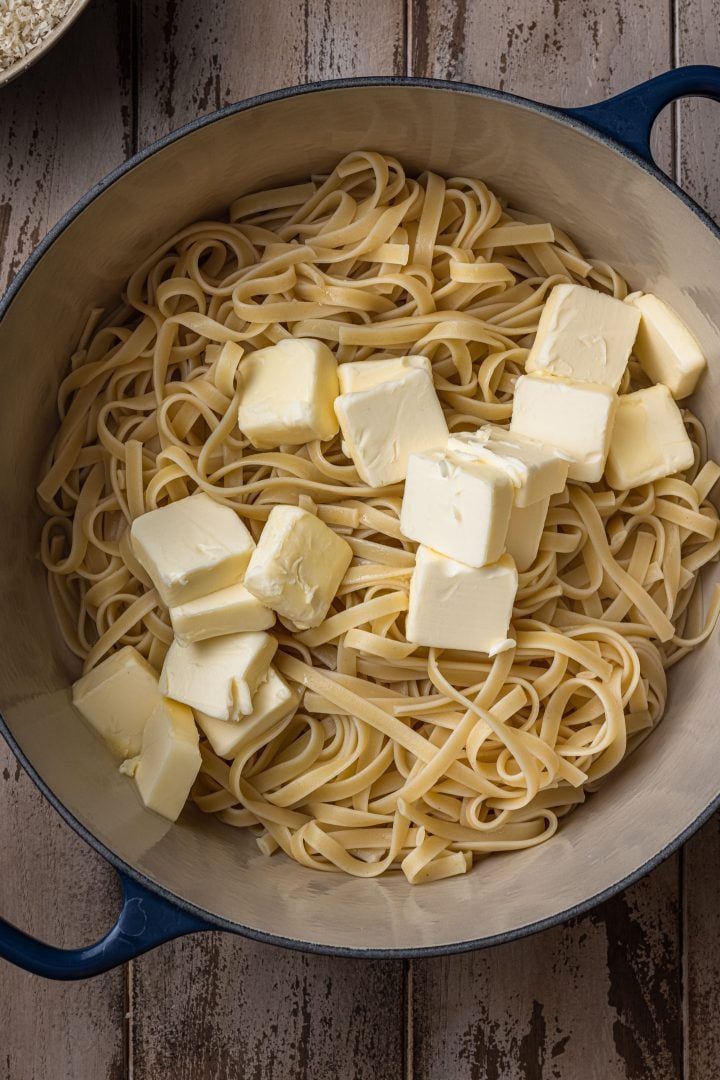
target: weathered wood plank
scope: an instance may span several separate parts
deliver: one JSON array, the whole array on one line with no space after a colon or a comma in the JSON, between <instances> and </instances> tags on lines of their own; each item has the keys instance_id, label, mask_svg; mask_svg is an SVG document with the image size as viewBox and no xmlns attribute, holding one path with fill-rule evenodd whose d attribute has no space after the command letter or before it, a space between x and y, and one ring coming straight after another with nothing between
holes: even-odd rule
<instances>
[{"instance_id":1,"label":"weathered wood plank","mask_svg":"<svg viewBox=\"0 0 720 1080\"><path fill-rule=\"evenodd\" d=\"M450 0L411 0L410 49L413 73L471 81L559 104L583 104L610 95L668 67L670 56L670 5L664 0L616 0L578 4L567 0L516 0L511 6L492 0L479 4Z\"/></svg>"},{"instance_id":2,"label":"weathered wood plank","mask_svg":"<svg viewBox=\"0 0 720 1080\"><path fill-rule=\"evenodd\" d=\"M633 888L589 916L526 940L460 957L413 963L413 1005L414 1076L419 1080L576 1080L583 1077L611 1080L681 1080L682 1026L680 1003L680 950L678 934L677 864L673 860Z\"/></svg>"},{"instance_id":3,"label":"weathered wood plank","mask_svg":"<svg viewBox=\"0 0 720 1080\"><path fill-rule=\"evenodd\" d=\"M134 1024L134 1077L138 1080L212 1080L233 1077L264 1080L332 1080L336 1077L370 1080L401 1077L404 1030L402 1008L403 973L401 964L366 963L292 953L215 934L181 941L135 963L133 1002Z\"/></svg>"},{"instance_id":4,"label":"weathered wood plank","mask_svg":"<svg viewBox=\"0 0 720 1080\"><path fill-rule=\"evenodd\" d=\"M718 988L720 984L720 882L717 871L720 860L720 815L716 815L683 849L683 885L685 973L685 1075L692 1080L710 1080L717 1075L720 1052L720 1029L717 1022ZM720 107L714 102L695 99L682 102L679 109L679 182L716 220L720 222ZM679 64L718 63L720 56L720 5L717 0L701 0L695 3L679 3L677 15L677 58Z\"/></svg>"},{"instance_id":5,"label":"weathered wood plank","mask_svg":"<svg viewBox=\"0 0 720 1080\"><path fill-rule=\"evenodd\" d=\"M0 289L4 289L48 229L96 181L131 153L131 43L127 6L117 0L97 0L56 47L31 70L3 89L0 116L0 162L3 170L0 185Z\"/></svg>"},{"instance_id":6,"label":"weathered wood plank","mask_svg":"<svg viewBox=\"0 0 720 1080\"><path fill-rule=\"evenodd\" d=\"M44 233L72 203L128 153L130 145L130 45L126 6L115 0L97 0L49 56L3 91L0 115L0 287L4 288ZM47 940L70 947L90 942L110 926L119 903L114 873L59 818L17 766L3 742L0 748L0 910L5 916ZM25 974L3 963L0 975L0 1075L6 1080L66 1080L70 1077L118 1080L125 1076L125 980L121 970L84 984L54 984Z\"/></svg>"},{"instance_id":7,"label":"weathered wood plank","mask_svg":"<svg viewBox=\"0 0 720 1080\"><path fill-rule=\"evenodd\" d=\"M5 917L47 941L67 947L91 943L111 925L119 903L114 871L65 825L13 759L4 742L0 741L0 911ZM121 969L86 983L53 983L31 976L0 960L0 1076L5 1080L66 1080L70 1077L121 1080L125 1077L125 978Z\"/></svg>"},{"instance_id":8,"label":"weathered wood plank","mask_svg":"<svg viewBox=\"0 0 720 1080\"><path fill-rule=\"evenodd\" d=\"M267 1080L400 1077L403 1065L404 1023L403 964L359 963L285 952L217 934L173 943L133 964L132 1017L132 1057L135 1080L218 1080L222 1077L255 1077ZM403 71L404 58L402 0L326 0L292 0L277 6L254 0L240 5L196 0L182 4L153 2L142 5L138 119L141 146L193 117L226 103L282 85L344 75Z\"/></svg>"},{"instance_id":9,"label":"weathered wood plank","mask_svg":"<svg viewBox=\"0 0 720 1080\"><path fill-rule=\"evenodd\" d=\"M408 47L413 74L469 81L559 105L578 106L603 99L670 67L671 20L669 0L590 0L582 4L569 0L516 0L510 5L497 0L474 3L464 0L410 0ZM670 126L666 119L658 124L663 167L671 165Z\"/></svg>"},{"instance_id":10,"label":"weathered wood plank","mask_svg":"<svg viewBox=\"0 0 720 1080\"><path fill-rule=\"evenodd\" d=\"M720 878L716 870L720 862L720 814L716 814L683 848L684 887L683 891L685 974L684 992L686 1076L692 1080L713 1080L717 1075L720 1056L720 1029L717 1018L720 981Z\"/></svg>"},{"instance_id":11,"label":"weathered wood plank","mask_svg":"<svg viewBox=\"0 0 720 1080\"><path fill-rule=\"evenodd\" d=\"M268 5L265 0L247 0L243 4L191 1L178 6L175 0L146 0L141 9L142 58L139 74L139 112L142 139L149 141L204 113L234 101L283 86L342 76L403 72L404 61L403 0L285 0L281 5Z\"/></svg>"},{"instance_id":12,"label":"weathered wood plank","mask_svg":"<svg viewBox=\"0 0 720 1080\"><path fill-rule=\"evenodd\" d=\"M720 105L700 98L680 103L678 130L679 137L678 178L681 184L716 220L720 221ZM720 0L678 0L676 36L677 60L679 64L720 64Z\"/></svg>"},{"instance_id":13,"label":"weathered wood plank","mask_svg":"<svg viewBox=\"0 0 720 1080\"><path fill-rule=\"evenodd\" d=\"M649 1077L679 1080L682 1071L681 960L678 859L673 859L643 882L587 918L533 938L472 956L412 963L414 1075L419 1080L521 1080L576 1080L581 1076L631 1080ZM624 0L580 5L559 0L521 0L509 6L498 2L471 4L413 0L408 42L412 73L475 81L559 105L577 105L599 100L666 69L671 63L670 4ZM656 134L657 153L667 169L672 165L671 125L665 117Z\"/></svg>"}]
</instances>

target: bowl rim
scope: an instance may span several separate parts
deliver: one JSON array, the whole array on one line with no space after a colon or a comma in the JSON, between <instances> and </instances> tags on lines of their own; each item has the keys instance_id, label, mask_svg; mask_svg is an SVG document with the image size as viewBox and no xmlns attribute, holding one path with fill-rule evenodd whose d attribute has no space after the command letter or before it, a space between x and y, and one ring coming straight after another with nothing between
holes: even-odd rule
<instances>
[{"instance_id":1,"label":"bowl rim","mask_svg":"<svg viewBox=\"0 0 720 1080\"><path fill-rule=\"evenodd\" d=\"M119 872L180 910L207 924L206 928L230 932L261 943L314 954L371 959L419 959L458 954L516 941L582 916L644 877L677 851L720 807L720 791L688 826L639 867L586 899L540 920L484 937L415 948L358 948L289 938L234 922L185 900L119 857L78 820L40 776L11 733L0 710L0 734L26 772L66 823ZM719 242L720 228L709 215L653 162L628 149L625 145L563 108L547 105L521 96L465 82L406 76L366 76L320 81L277 89L241 100L190 121L143 148L96 182L52 227L22 265L0 300L0 323L20 289L48 249L81 212L114 183L157 152L201 128L256 107L291 98L321 92L391 86L458 92L508 104L562 123L619 153L660 183L685 204ZM78 0L78 13L90 0Z\"/></svg>"},{"instance_id":2,"label":"bowl rim","mask_svg":"<svg viewBox=\"0 0 720 1080\"><path fill-rule=\"evenodd\" d=\"M54 46L93 0L75 0L66 14L35 47L7 68L0 71L0 90L29 69Z\"/></svg>"}]
</instances>

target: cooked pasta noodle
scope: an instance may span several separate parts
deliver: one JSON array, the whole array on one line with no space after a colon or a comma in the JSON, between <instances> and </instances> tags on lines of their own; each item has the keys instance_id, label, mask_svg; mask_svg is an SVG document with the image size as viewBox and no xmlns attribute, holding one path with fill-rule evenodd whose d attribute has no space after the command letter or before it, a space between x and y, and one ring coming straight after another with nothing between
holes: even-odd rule
<instances>
[{"instance_id":1,"label":"cooked pasta noodle","mask_svg":"<svg viewBox=\"0 0 720 1080\"><path fill-rule=\"evenodd\" d=\"M202 770L193 795L196 806L231 826L252 828L264 854L280 849L306 867L369 877L400 868L412 883L464 873L479 855L534 846L551 837L563 817L659 723L666 703L666 670L710 634L720 610L718 589L704 615L698 573L720 553L718 514L708 498L720 468L709 460L701 422L684 412L696 459L691 471L628 491L572 482L552 500L539 555L520 581L513 621L515 647L494 657L416 647L404 638L404 621L415 548L398 530L402 484L374 490L361 482L339 439L257 452L237 428L239 372L248 353L291 336L318 338L330 345L340 362L414 354L427 356L451 432L510 420L513 396L547 293L559 282L576 282L623 299L627 285L611 267L581 254L569 237L553 225L510 209L478 179L424 174L415 180L391 157L364 151L347 155L327 177L238 198L225 221L201 221L182 230L145 260L129 280L121 306L111 314L93 310L58 393L59 427L37 492L47 516L40 547L57 620L68 647L90 668L120 646L132 644L159 670L173 636L167 612L129 546L129 526L138 515L201 489L238 512L257 538L274 504L299 503L347 539L355 555L326 619L317 628L296 633L278 623L277 668L305 694L294 716L247 731L232 760L222 760L202 742ZM632 359L620 392L648 383Z\"/></svg>"}]
</instances>

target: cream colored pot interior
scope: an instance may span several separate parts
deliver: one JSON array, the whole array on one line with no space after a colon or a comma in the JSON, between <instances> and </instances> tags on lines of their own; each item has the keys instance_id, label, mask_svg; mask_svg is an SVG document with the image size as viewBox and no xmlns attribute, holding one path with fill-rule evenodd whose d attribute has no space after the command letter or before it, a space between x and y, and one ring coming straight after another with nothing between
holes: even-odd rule
<instances>
[{"instance_id":1,"label":"cream colored pot interior","mask_svg":"<svg viewBox=\"0 0 720 1080\"><path fill-rule=\"evenodd\" d=\"M369 86L312 93L273 101L216 121L167 146L108 187L58 237L21 286L0 326L0 508L0 709L23 752L53 793L102 844L154 882L212 914L264 934L356 950L439 947L511 932L581 904L642 867L693 823L720 791L720 669L717 640L712 640L673 671L668 711L660 729L542 848L486 860L466 876L415 889L402 878L365 881L306 871L280 856L261 856L251 838L189 809L172 827L142 808L131 785L71 708L68 689L75 669L58 642L41 567L36 556L40 518L33 499L41 458L55 425L55 390L89 306L110 302L135 266L157 243L185 223L220 213L236 195L325 169L352 148L373 148L399 157L409 169L481 176L520 209L536 212L565 227L588 253L612 262L636 288L652 288L681 312L705 347L711 364L696 403L716 452L720 453L720 245L702 221L656 179L597 140L524 107L459 91L405 86Z\"/></svg>"}]
</instances>

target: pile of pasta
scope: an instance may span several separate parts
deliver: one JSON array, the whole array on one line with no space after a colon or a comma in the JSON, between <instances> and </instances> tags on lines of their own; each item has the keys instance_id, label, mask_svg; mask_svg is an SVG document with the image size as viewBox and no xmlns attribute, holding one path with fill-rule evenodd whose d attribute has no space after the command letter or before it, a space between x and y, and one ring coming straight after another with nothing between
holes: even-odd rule
<instances>
[{"instance_id":1,"label":"pile of pasta","mask_svg":"<svg viewBox=\"0 0 720 1080\"><path fill-rule=\"evenodd\" d=\"M573 482L553 498L538 557L520 580L512 626L515 647L496 656L428 649L407 642L403 628L415 547L398 530L403 484L374 489L362 484L339 439L258 452L236 426L243 356L290 336L320 338L342 362L420 353L430 359L436 389L452 432L510 421L515 380L522 372L547 294L559 282L579 283L623 299L627 284L609 265L584 256L562 229L509 208L478 179L407 174L396 159L364 150L346 156L331 173L296 185L243 196L230 207L227 221L201 221L182 230L137 267L116 312L93 310L58 393L59 426L38 491L47 518L40 543L54 609L65 642L88 670L117 648L132 643L158 671L173 637L168 614L131 551L128 528L138 515L201 490L237 512L257 538L274 504L300 504L346 538L355 555L324 623L301 633L277 624L279 672L304 692L297 712L268 727L249 731L232 760L221 759L202 741L202 769L192 796L198 808L231 826L250 828L264 854L280 850L306 867L367 877L400 868L411 883L467 872L477 856L535 846L553 836L561 819L657 725L666 705L666 671L710 634L720 611L718 589L704 614L698 574L720 551L719 515L707 499L720 471L708 458L705 432L691 412L682 411L696 453L691 471L628 491ZM632 358L620 392L648 384Z\"/></svg>"}]
</instances>

